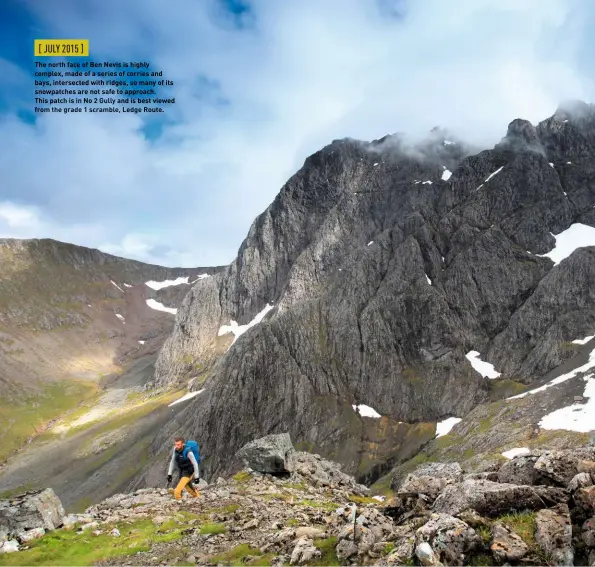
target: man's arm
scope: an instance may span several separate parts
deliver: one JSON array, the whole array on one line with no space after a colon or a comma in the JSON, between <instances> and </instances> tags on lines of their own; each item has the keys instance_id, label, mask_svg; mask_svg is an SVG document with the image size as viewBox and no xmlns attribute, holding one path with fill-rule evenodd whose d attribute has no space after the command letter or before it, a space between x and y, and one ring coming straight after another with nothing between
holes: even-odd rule
<instances>
[{"instance_id":1,"label":"man's arm","mask_svg":"<svg viewBox=\"0 0 595 567\"><path fill-rule=\"evenodd\" d=\"M175 447L173 450L171 459L169 465L168 471L168 475L173 475L173 472L175 467L176 461L175 456Z\"/></svg>"},{"instance_id":2,"label":"man's arm","mask_svg":"<svg viewBox=\"0 0 595 567\"><path fill-rule=\"evenodd\" d=\"M199 479L199 467L195 456L192 452L188 452L188 457L192 464L194 468L194 479L197 480Z\"/></svg>"}]
</instances>

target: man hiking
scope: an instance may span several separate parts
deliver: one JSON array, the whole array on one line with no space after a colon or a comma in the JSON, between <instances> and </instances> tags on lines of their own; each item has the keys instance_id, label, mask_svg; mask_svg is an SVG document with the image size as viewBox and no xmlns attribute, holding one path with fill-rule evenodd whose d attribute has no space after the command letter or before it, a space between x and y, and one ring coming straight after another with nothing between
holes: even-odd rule
<instances>
[{"instance_id":1,"label":"man hiking","mask_svg":"<svg viewBox=\"0 0 595 567\"><path fill-rule=\"evenodd\" d=\"M186 442L183 437L176 437L174 441L174 447L169 466L167 479L170 484L174 468L177 464L180 474L180 479L174 491L174 495L176 499L181 499L182 493L184 489L193 497L199 497L200 494L193 485L193 481L199 481L199 467L197 457L199 454L198 443L191 441Z\"/></svg>"}]
</instances>

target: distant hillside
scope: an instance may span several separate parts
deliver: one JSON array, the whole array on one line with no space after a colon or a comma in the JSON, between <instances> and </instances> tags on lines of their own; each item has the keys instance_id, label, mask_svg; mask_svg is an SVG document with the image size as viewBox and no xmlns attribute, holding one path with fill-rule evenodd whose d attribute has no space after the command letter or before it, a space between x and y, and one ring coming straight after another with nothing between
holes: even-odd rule
<instances>
[{"instance_id":1,"label":"distant hillside","mask_svg":"<svg viewBox=\"0 0 595 567\"><path fill-rule=\"evenodd\" d=\"M174 325L175 311L190 287L187 283L196 280L199 275L216 273L220 268L166 268L121 258L92 249L47 239L23 240L0 239L0 462L48 422L90 396L109 380L125 373L132 363L144 357L154 357ZM150 288L145 282L170 280L179 284L159 289ZM152 374L152 363L139 380L149 379Z\"/></svg>"}]
</instances>

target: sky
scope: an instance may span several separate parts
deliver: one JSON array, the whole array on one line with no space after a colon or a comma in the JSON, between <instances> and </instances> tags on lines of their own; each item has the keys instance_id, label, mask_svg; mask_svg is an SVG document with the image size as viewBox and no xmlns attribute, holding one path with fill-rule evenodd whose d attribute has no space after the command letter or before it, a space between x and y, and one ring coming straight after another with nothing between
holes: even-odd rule
<instances>
[{"instance_id":1,"label":"sky","mask_svg":"<svg viewBox=\"0 0 595 567\"><path fill-rule=\"evenodd\" d=\"M334 140L349 137L372 141L395 131L418 137L439 125L465 141L487 148L498 142L510 121L520 116L535 123L553 114L560 101L570 98L595 101L592 69L595 64L595 4L590 0L175 0L1 0L0 11L0 237L31 238L49 237L160 265L190 267L231 263L253 220L270 204L285 182L300 168L306 157ZM33 39L38 38L89 38L92 61L147 61L175 84L168 92L177 99L161 117L123 114L33 115Z\"/></svg>"}]
</instances>

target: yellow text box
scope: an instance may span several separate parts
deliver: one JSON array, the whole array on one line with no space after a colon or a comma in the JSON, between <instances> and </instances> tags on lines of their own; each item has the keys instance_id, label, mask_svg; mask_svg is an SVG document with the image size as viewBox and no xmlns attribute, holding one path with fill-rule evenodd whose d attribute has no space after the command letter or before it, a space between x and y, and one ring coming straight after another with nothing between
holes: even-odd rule
<instances>
[{"instance_id":1,"label":"yellow text box","mask_svg":"<svg viewBox=\"0 0 595 567\"><path fill-rule=\"evenodd\" d=\"M89 56L89 39L36 39L34 42L34 56L38 57L43 56L65 57L80 56Z\"/></svg>"}]
</instances>

